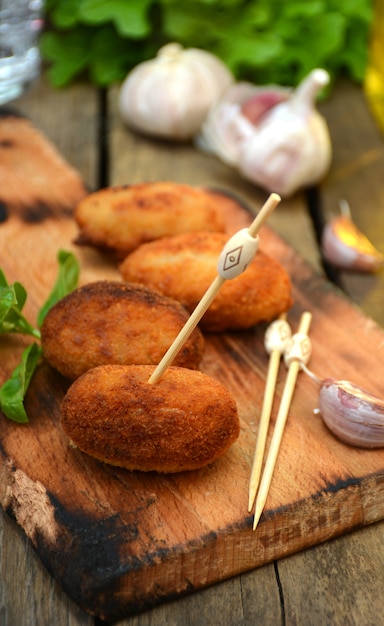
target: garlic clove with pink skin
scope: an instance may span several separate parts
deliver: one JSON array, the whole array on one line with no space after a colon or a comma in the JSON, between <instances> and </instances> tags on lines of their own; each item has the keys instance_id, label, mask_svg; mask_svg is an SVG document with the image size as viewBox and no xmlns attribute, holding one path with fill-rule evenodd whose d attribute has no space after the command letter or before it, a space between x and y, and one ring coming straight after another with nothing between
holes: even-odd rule
<instances>
[{"instance_id":1,"label":"garlic clove with pink skin","mask_svg":"<svg viewBox=\"0 0 384 626\"><path fill-rule=\"evenodd\" d=\"M320 379L302 362L301 367L304 372L319 385L319 407L314 410L314 414L320 414L326 426L340 441L356 447L373 449L384 447L384 400L348 380L337 380L333 378Z\"/></svg>"},{"instance_id":2,"label":"garlic clove with pink skin","mask_svg":"<svg viewBox=\"0 0 384 626\"><path fill-rule=\"evenodd\" d=\"M199 133L195 138L195 143L198 148L214 154L224 162L232 166L237 166L241 148L244 142L251 139L255 131L254 125L257 118L261 118L272 106L289 98L289 90L282 88L259 88L247 82L240 82L232 85L226 92L217 105L212 107Z\"/></svg>"},{"instance_id":3,"label":"garlic clove with pink skin","mask_svg":"<svg viewBox=\"0 0 384 626\"><path fill-rule=\"evenodd\" d=\"M176 140L184 140L192 138L199 130L211 106L219 99L234 80L230 71L217 57L206 51L193 48L185 49L177 43L170 43L161 48L154 59L141 63L129 73L122 85L119 96L119 108L122 118L127 125L147 135Z\"/></svg>"},{"instance_id":4,"label":"garlic clove with pink skin","mask_svg":"<svg viewBox=\"0 0 384 626\"><path fill-rule=\"evenodd\" d=\"M273 191L283 196L291 195L300 188L311 185L321 180L330 166L332 154L331 142L326 121L315 108L315 100L318 93L329 81L329 75L325 70L318 69L312 71L294 92L283 88L273 87L248 89L248 99L244 90L236 92L236 84L229 89L222 100L211 110L196 141L197 146L214 153L225 162L235 166L243 176L268 191Z\"/></svg>"},{"instance_id":5,"label":"garlic clove with pink skin","mask_svg":"<svg viewBox=\"0 0 384 626\"><path fill-rule=\"evenodd\" d=\"M357 447L368 448L379 448L384 447L384 401L365 390L348 381L338 381L331 379L325 379L321 384L319 399L319 411L325 423L334 435L344 442Z\"/></svg>"},{"instance_id":6,"label":"garlic clove with pink skin","mask_svg":"<svg viewBox=\"0 0 384 626\"><path fill-rule=\"evenodd\" d=\"M325 226L322 235L321 246L324 259L341 269L363 272L375 272L384 267L384 255L376 249L368 239L357 227L352 220L348 204L344 200L340 203L342 210L342 215L332 218Z\"/></svg>"},{"instance_id":7,"label":"garlic clove with pink skin","mask_svg":"<svg viewBox=\"0 0 384 626\"><path fill-rule=\"evenodd\" d=\"M339 440L354 446L364 448L384 448L384 400L359 386L347 380L337 380L333 378L319 378L307 365L311 352L311 342L307 334L295 333L283 347L284 363L288 366L294 361L298 361L303 372L319 386L319 408L314 410L314 414L320 414L326 426ZM274 322L266 330L273 332Z\"/></svg>"},{"instance_id":8,"label":"garlic clove with pink skin","mask_svg":"<svg viewBox=\"0 0 384 626\"><path fill-rule=\"evenodd\" d=\"M322 250L324 258L329 262L339 268L352 271L367 272L375 272L384 267L384 257L357 228L346 216L339 216L332 220L325 226L322 237Z\"/></svg>"}]
</instances>

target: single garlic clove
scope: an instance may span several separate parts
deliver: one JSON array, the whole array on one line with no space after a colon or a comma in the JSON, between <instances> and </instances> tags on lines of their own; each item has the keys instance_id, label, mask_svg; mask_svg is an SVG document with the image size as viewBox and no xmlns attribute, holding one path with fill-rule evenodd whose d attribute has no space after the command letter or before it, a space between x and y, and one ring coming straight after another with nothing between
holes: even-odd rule
<instances>
[{"instance_id":1,"label":"single garlic clove","mask_svg":"<svg viewBox=\"0 0 384 626\"><path fill-rule=\"evenodd\" d=\"M349 216L341 215L334 218L327 223L323 230L321 246L324 259L336 266L344 269L365 272L375 272L384 266L384 255L379 252L362 232L358 229Z\"/></svg>"},{"instance_id":2,"label":"single garlic clove","mask_svg":"<svg viewBox=\"0 0 384 626\"><path fill-rule=\"evenodd\" d=\"M128 75L122 85L119 96L119 111L125 123L134 129L148 135L177 140L185 140L193 137L199 130L210 108L233 82L233 75L217 57L206 51L192 48L184 49L178 43L171 43L160 49L155 59L144 62L135 67Z\"/></svg>"},{"instance_id":3,"label":"single garlic clove","mask_svg":"<svg viewBox=\"0 0 384 626\"><path fill-rule=\"evenodd\" d=\"M351 445L364 448L377 448L384 447L384 401L380 399L349 381L337 381L333 379L324 379L321 384L319 398L319 410L326 425L339 439Z\"/></svg>"}]
</instances>

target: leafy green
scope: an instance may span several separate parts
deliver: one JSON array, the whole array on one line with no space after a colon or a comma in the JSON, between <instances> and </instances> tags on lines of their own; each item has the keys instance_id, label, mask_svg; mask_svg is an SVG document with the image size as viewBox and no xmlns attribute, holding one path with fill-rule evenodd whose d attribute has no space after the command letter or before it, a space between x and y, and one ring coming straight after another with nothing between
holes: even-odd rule
<instances>
[{"instance_id":1,"label":"leafy green","mask_svg":"<svg viewBox=\"0 0 384 626\"><path fill-rule=\"evenodd\" d=\"M21 313L27 298L27 291L19 282L9 285L3 271L0 268L0 334L16 332L34 336L40 340L40 328L47 313L53 305L77 287L79 274L79 264L73 253L60 250L57 256L59 268L57 278L50 294L38 313L37 320L38 328L34 328ZM0 388L0 409L9 419L21 423L29 422L24 407L24 399L34 372L42 354L42 348L34 342L24 350L20 364L15 368L10 377Z\"/></svg>"},{"instance_id":2,"label":"leafy green","mask_svg":"<svg viewBox=\"0 0 384 626\"><path fill-rule=\"evenodd\" d=\"M258 84L273 83L295 85L314 67L322 67L330 72L332 79L344 73L357 81L363 81L367 59L367 45L372 16L372 0L226 0L110 0L47 0L47 28L42 38L42 54L50 64L49 76L55 86L64 86L80 76L87 76L94 84L103 86L121 81L134 66L155 55L160 46L170 41L177 41L185 47L199 47L214 53L225 62L238 80L249 80Z\"/></svg>"},{"instance_id":3,"label":"leafy green","mask_svg":"<svg viewBox=\"0 0 384 626\"><path fill-rule=\"evenodd\" d=\"M63 250L59 250L57 257L59 268L58 275L56 281L48 298L39 311L37 319L38 326L41 327L45 317L50 308L69 293L73 291L78 286L79 272L79 264L73 253Z\"/></svg>"},{"instance_id":4,"label":"leafy green","mask_svg":"<svg viewBox=\"0 0 384 626\"><path fill-rule=\"evenodd\" d=\"M44 56L51 64L48 75L52 83L55 87L61 87L71 82L74 78L88 67L91 60L91 52L88 41L89 35L86 28L82 27L77 27L70 31L62 33L47 32L42 39L41 49Z\"/></svg>"},{"instance_id":5,"label":"leafy green","mask_svg":"<svg viewBox=\"0 0 384 626\"><path fill-rule=\"evenodd\" d=\"M34 343L23 351L21 363L15 368L11 376L0 388L0 407L4 414L11 420L21 423L28 423L28 418L24 406L24 399L31 379L42 353L41 347Z\"/></svg>"},{"instance_id":6,"label":"leafy green","mask_svg":"<svg viewBox=\"0 0 384 626\"><path fill-rule=\"evenodd\" d=\"M22 312L27 296L26 291L20 283L16 282L12 285L9 285L2 270L0 268L0 333L21 333L30 335L39 338L40 334L38 330L33 328L33 326L27 321Z\"/></svg>"},{"instance_id":7,"label":"leafy green","mask_svg":"<svg viewBox=\"0 0 384 626\"><path fill-rule=\"evenodd\" d=\"M147 10L151 0L120 0L110 0L107 2L104 0L83 0L79 5L79 14L81 19L90 24L102 24L108 22L112 22L115 26L118 33L122 36L137 38L143 37L148 35L150 31L150 25L147 16Z\"/></svg>"}]
</instances>

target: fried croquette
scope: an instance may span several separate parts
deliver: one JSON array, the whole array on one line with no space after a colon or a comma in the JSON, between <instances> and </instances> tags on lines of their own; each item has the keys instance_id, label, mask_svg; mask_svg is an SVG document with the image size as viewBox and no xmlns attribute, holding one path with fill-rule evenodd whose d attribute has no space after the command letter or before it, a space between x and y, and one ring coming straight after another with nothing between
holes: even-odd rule
<instances>
[{"instance_id":1,"label":"fried croquette","mask_svg":"<svg viewBox=\"0 0 384 626\"><path fill-rule=\"evenodd\" d=\"M142 243L173 234L198 230L225 231L224 219L218 205L217 195L201 188L170 182L151 182L103 189L89 195L80 201L75 210L75 219L79 228L79 234L76 240L77 244L97 247L113 252L117 258L121 259Z\"/></svg>"},{"instance_id":2,"label":"fried croquette","mask_svg":"<svg viewBox=\"0 0 384 626\"><path fill-rule=\"evenodd\" d=\"M216 276L219 256L229 237L223 233L196 232L180 234L145 244L127 256L120 266L121 274L125 280L138 282L156 288L166 295L182 303L188 311L192 312ZM230 329L239 329L248 328L260 322L269 321L288 309L292 305L291 282L288 274L281 264L259 250L244 272L236 278L226 281L210 306L200 321L200 326L204 331L219 332Z\"/></svg>"},{"instance_id":3,"label":"fried croquette","mask_svg":"<svg viewBox=\"0 0 384 626\"><path fill-rule=\"evenodd\" d=\"M90 370L72 384L63 400L61 408L61 424L70 440L83 452L103 462L130 470L151 471L170 473L198 469L212 462L226 452L239 435L239 421L236 404L230 393L222 384L199 371L170 366L156 384L148 384L148 379L154 370L154 366L120 366L106 365Z\"/></svg>"},{"instance_id":4,"label":"fried croquette","mask_svg":"<svg viewBox=\"0 0 384 626\"><path fill-rule=\"evenodd\" d=\"M181 304L146 286L115 281L97 281L80 287L65 297L52 307L46 316L41 329L41 341L45 357L52 367L68 378L73 380L92 367L105 364L158 364L189 317L187 312ZM193 369L198 368L204 349L204 339L199 329L195 329L175 359L174 364Z\"/></svg>"}]
</instances>

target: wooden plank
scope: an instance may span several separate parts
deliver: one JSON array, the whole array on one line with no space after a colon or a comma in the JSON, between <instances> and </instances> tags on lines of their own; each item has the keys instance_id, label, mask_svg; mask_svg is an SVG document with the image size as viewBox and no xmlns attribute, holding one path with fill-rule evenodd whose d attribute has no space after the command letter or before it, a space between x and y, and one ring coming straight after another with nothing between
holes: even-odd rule
<instances>
[{"instance_id":1,"label":"wooden plank","mask_svg":"<svg viewBox=\"0 0 384 626\"><path fill-rule=\"evenodd\" d=\"M20 532L16 524L0 511L0 570L1 574L0 591L0 620L3 626L25 626L37 623L42 626L68 624L72 626L84 626L93 624L94 620L71 601L45 569L24 532ZM63 90L53 91L44 79L35 84L31 90L20 99L10 105L24 115L56 146L60 153L82 176L86 185L92 188L97 187L98 177L98 122L99 96L96 90L84 85L78 84ZM12 246L9 241L11 258L13 257ZM70 127L74 132L67 132Z\"/></svg>"},{"instance_id":2,"label":"wooden plank","mask_svg":"<svg viewBox=\"0 0 384 626\"><path fill-rule=\"evenodd\" d=\"M339 200L345 197L351 208L353 220L361 231L367 236L378 249L384 252L384 238L383 217L384 195L383 175L384 161L384 140L367 108L364 95L359 87L347 81L341 81L336 87L330 99L322 104L320 108L328 122L332 140L334 154L332 168L321 189L324 219L327 220L339 214ZM354 301L362 307L367 314L383 326L384 322L384 271L377 274L364 274L353 272L340 272L339 278L342 286Z\"/></svg>"},{"instance_id":3,"label":"wooden plank","mask_svg":"<svg viewBox=\"0 0 384 626\"><path fill-rule=\"evenodd\" d=\"M364 530L341 537L279 561L277 565L287 623L336 624L358 624L363 622L372 626L382 622L383 603L378 591L384 585L381 548L384 538L384 523L380 522ZM382 140L367 108L364 97L359 87L348 82L340 81L333 90L331 98L320 105L320 109L327 118L332 135L334 155L332 168L321 188L321 204L325 214L319 217L328 219L337 214L339 198L348 198L354 216L354 220L379 248L383 250L382 238L383 230L380 226L380 199L382 192ZM339 278L353 299L360 304L364 311L382 325L384 324L384 308L382 304L382 275L372 276L343 272ZM258 571L251 573L253 584L256 589Z\"/></svg>"},{"instance_id":4,"label":"wooden plank","mask_svg":"<svg viewBox=\"0 0 384 626\"><path fill-rule=\"evenodd\" d=\"M10 104L32 122L48 140L52 142L63 157L79 172L88 188L93 189L97 188L99 184L99 165L100 95L98 91L90 86L79 82L62 89L53 89L48 83L46 78L42 77L31 89L26 95Z\"/></svg>"},{"instance_id":5,"label":"wooden plank","mask_svg":"<svg viewBox=\"0 0 384 626\"><path fill-rule=\"evenodd\" d=\"M311 273L309 270L308 275L308 282L310 282L311 278ZM370 518L371 520L372 519L372 515L371 517L368 516L368 522ZM198 596L194 595L194 598ZM380 503L380 498L379 500L379 505ZM246 575L249 576L251 575ZM198 623L197 621L196 624ZM177 623L176 621L175 623ZM259 575L259 572L258 573Z\"/></svg>"},{"instance_id":6,"label":"wooden plank","mask_svg":"<svg viewBox=\"0 0 384 626\"><path fill-rule=\"evenodd\" d=\"M2 503L7 512L15 516L46 565L70 596L83 608L95 614L112 619L205 586L384 517L383 492L383 451L361 451L344 446L332 437L319 419L310 416L316 405L316 390L311 379L301 377L263 520L255 534L251 529L251 517L246 510L248 481L267 360L262 346L263 327L247 332L208 337L203 370L222 381L231 390L238 403L242 427L240 439L224 458L201 472L169 476L143 475L105 467L70 449L59 424L59 406L67 384L44 365L38 370L26 402L31 424L21 427L3 419L2 434ZM310 268L269 229L262 230L262 246L285 265L293 278L295 304L289 316L294 328L305 308L313 312L314 369L323 375L348 377L380 393L376 374L382 366L382 354L366 348L383 345L383 334L345 301L334 294ZM56 220L40 229L18 224L18 236L12 240L25 252L30 240L39 250L39 238L45 238L45 259L63 240L68 245L73 238L72 223ZM51 265L36 252L26 267L16 261L12 272L27 275L34 294L31 306L36 307L42 292L36 289L36 274L45 274L45 286L50 281ZM8 376L19 355L16 339L2 344L3 376ZM100 276L100 269L87 254L81 258L84 281ZM6 249L10 228L15 228L15 219L2 225L1 250ZM358 337L353 346L348 342L353 329ZM364 375L354 371L357 360ZM246 215L239 211L239 227Z\"/></svg>"},{"instance_id":7,"label":"wooden plank","mask_svg":"<svg viewBox=\"0 0 384 626\"><path fill-rule=\"evenodd\" d=\"M6 517L1 510L0 533L0 570L3 574L1 579L0 592L0 619L2 626L25 626L29 624L64 626L91 626L94 622L93 618L82 611L69 598L57 584L38 559L24 533L20 531L16 533L16 527L13 521Z\"/></svg>"},{"instance_id":8,"label":"wooden plank","mask_svg":"<svg viewBox=\"0 0 384 626\"><path fill-rule=\"evenodd\" d=\"M338 539L279 562L279 571L284 599L287 624L310 624L314 626L329 624L333 626L358 625L375 626L383 623L383 603L380 593L384 583L383 561L384 557L384 525L381 523Z\"/></svg>"},{"instance_id":9,"label":"wooden plank","mask_svg":"<svg viewBox=\"0 0 384 626\"><path fill-rule=\"evenodd\" d=\"M255 573L249 573L209 587L202 592L180 598L175 602L169 602L139 615L124 619L118 622L118 626L150 626L154 624L158 626L178 626L183 623L193 626L216 624L220 615L220 625L225 626L259 624L265 626L274 626L282 622L282 617L279 592L273 565L267 565L257 571L258 585L253 585L252 578Z\"/></svg>"},{"instance_id":10,"label":"wooden plank","mask_svg":"<svg viewBox=\"0 0 384 626\"><path fill-rule=\"evenodd\" d=\"M112 185L168 178L191 184L201 184L213 187L217 186L235 192L252 207L258 206L265 198L265 193L249 182L243 179L231 168L214 158L195 149L191 143L175 143L156 140L131 132L122 122L117 109L118 95L118 86L109 92L109 129L110 145L109 149L110 163L109 181ZM268 221L276 231L307 259L317 271L322 272L320 257L316 243L312 223L308 214L305 195L298 193L293 198L285 199L283 203Z\"/></svg>"}]
</instances>

